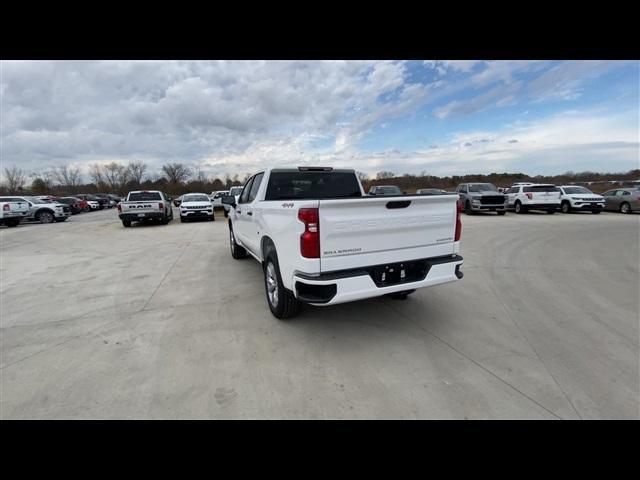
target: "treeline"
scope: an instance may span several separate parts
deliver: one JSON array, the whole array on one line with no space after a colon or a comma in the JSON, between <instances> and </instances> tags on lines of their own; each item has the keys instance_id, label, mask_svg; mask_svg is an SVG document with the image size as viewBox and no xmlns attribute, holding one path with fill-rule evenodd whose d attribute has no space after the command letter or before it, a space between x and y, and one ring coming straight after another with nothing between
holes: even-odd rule
<instances>
[{"instance_id":1,"label":"treeline","mask_svg":"<svg viewBox=\"0 0 640 480\"><path fill-rule=\"evenodd\" d=\"M27 172L15 166L4 168L4 173L0 188L0 194L47 195L70 195L80 193L112 193L124 195L130 190L143 189L159 189L173 195L178 195L189 192L200 192L209 193L215 190L222 190L244 183L248 175L227 175L222 178L209 176L201 168L194 168L183 163L171 163L163 165L159 173L150 173L147 164L141 161L132 161L125 165L115 162L104 164L90 164L86 175L78 168L65 165L50 168L40 172ZM358 171L358 175L366 191L373 185L389 184L396 185L409 194L420 188L436 188L453 191L459 183L474 182L488 182L500 187L507 187L516 182L552 183L557 185L574 183L603 182L590 185L589 189L599 193L611 188L611 184L605 182L615 181L626 182L640 179L640 168L623 173L574 172L570 171L554 176L532 176L522 173L497 173L439 177L423 172L419 175L407 174L398 174L388 171L378 172L374 179Z\"/></svg>"},{"instance_id":2,"label":"treeline","mask_svg":"<svg viewBox=\"0 0 640 480\"><path fill-rule=\"evenodd\" d=\"M160 174L149 173L147 164L141 161L132 161L125 165L115 162L104 164L90 164L86 176L79 168L66 165L54 167L38 172L29 173L15 166L4 168L4 173L0 188L0 194L47 195L71 195L81 193L112 193L124 195L129 191L139 189L162 190L169 194L176 195L191 192L200 192L209 193L215 190L224 190L236 185L242 185L248 176L236 175L232 177L228 175L221 178L208 176L201 168L194 168L182 163L171 163L162 166Z\"/></svg>"},{"instance_id":3,"label":"treeline","mask_svg":"<svg viewBox=\"0 0 640 480\"><path fill-rule=\"evenodd\" d=\"M442 177L429 175L425 172L419 175L404 174L400 175L387 171L378 172L375 178L370 178L365 174L359 172L358 175L366 191L372 186L388 184L395 185L408 193L412 193L421 188L436 188L450 191L456 188L458 184L473 182L491 183L499 187L508 187L514 183L519 182L548 183L559 185L574 183L601 182L592 184L588 187L596 193L600 193L611 188L611 184L603 182L617 181L626 182L640 179L640 169L635 169L624 173L573 172L569 171L561 175L547 176L540 175L532 176L522 173L506 173L474 174L459 176L450 176Z\"/></svg>"}]
</instances>

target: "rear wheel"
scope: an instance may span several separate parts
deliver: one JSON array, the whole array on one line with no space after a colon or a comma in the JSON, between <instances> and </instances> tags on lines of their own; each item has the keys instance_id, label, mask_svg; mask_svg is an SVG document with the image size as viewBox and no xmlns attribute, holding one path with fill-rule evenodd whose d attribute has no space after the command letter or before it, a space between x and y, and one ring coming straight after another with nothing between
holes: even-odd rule
<instances>
[{"instance_id":1,"label":"rear wheel","mask_svg":"<svg viewBox=\"0 0 640 480\"><path fill-rule=\"evenodd\" d=\"M506 211L502 210L504 211L497 211L497 214L502 216L503 215L507 214L506 213Z\"/></svg>"},{"instance_id":2,"label":"rear wheel","mask_svg":"<svg viewBox=\"0 0 640 480\"><path fill-rule=\"evenodd\" d=\"M123 219L122 222L123 226L126 227L130 227L131 225L131 220L127 219Z\"/></svg>"},{"instance_id":3,"label":"rear wheel","mask_svg":"<svg viewBox=\"0 0 640 480\"><path fill-rule=\"evenodd\" d=\"M271 311L274 316L279 319L285 319L294 317L298 314L300 307L300 302L294 297L293 293L285 289L282 282L275 253L272 251L267 258L264 265L264 269L265 289L268 303Z\"/></svg>"},{"instance_id":4,"label":"rear wheel","mask_svg":"<svg viewBox=\"0 0 640 480\"><path fill-rule=\"evenodd\" d=\"M224 209L224 217L227 218L228 218L229 214L229 211L226 209Z\"/></svg>"},{"instance_id":5,"label":"rear wheel","mask_svg":"<svg viewBox=\"0 0 640 480\"><path fill-rule=\"evenodd\" d=\"M620 212L624 214L632 213L631 212L631 208L629 203L627 202L623 202L620 207Z\"/></svg>"},{"instance_id":6,"label":"rear wheel","mask_svg":"<svg viewBox=\"0 0 640 480\"><path fill-rule=\"evenodd\" d=\"M561 211L566 214L570 213L572 210L570 202L566 201L563 201L561 205Z\"/></svg>"},{"instance_id":7,"label":"rear wheel","mask_svg":"<svg viewBox=\"0 0 640 480\"><path fill-rule=\"evenodd\" d=\"M230 227L229 231L230 235L230 245L232 257L235 259L242 259L246 257L247 253L245 249L236 243L234 233Z\"/></svg>"},{"instance_id":8,"label":"rear wheel","mask_svg":"<svg viewBox=\"0 0 640 480\"><path fill-rule=\"evenodd\" d=\"M6 220L5 225L6 223L7 227L15 227L19 225L20 221L20 219L16 218L14 219L12 219Z\"/></svg>"},{"instance_id":9,"label":"rear wheel","mask_svg":"<svg viewBox=\"0 0 640 480\"><path fill-rule=\"evenodd\" d=\"M555 214L555 209L549 209L545 212L548 214Z\"/></svg>"}]
</instances>

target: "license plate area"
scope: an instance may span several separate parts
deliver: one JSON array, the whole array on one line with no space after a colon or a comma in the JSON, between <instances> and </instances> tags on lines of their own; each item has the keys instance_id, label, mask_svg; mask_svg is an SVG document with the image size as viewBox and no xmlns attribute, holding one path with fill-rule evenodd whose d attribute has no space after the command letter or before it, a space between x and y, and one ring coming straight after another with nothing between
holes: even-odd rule
<instances>
[{"instance_id":1,"label":"license plate area","mask_svg":"<svg viewBox=\"0 0 640 480\"><path fill-rule=\"evenodd\" d=\"M429 268L429 264L424 260L413 261L396 263L377 266L372 268L369 273L376 286L380 288L395 285L414 282L423 280L427 275Z\"/></svg>"},{"instance_id":2,"label":"license plate area","mask_svg":"<svg viewBox=\"0 0 640 480\"><path fill-rule=\"evenodd\" d=\"M137 216L140 217L145 217L145 214L143 213L138 213Z\"/></svg>"}]
</instances>

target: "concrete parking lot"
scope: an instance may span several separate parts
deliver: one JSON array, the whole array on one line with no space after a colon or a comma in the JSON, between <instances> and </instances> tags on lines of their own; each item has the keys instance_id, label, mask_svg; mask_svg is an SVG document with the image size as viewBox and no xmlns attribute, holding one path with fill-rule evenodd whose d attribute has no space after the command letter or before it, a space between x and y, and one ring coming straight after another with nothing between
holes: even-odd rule
<instances>
[{"instance_id":1,"label":"concrete parking lot","mask_svg":"<svg viewBox=\"0 0 640 480\"><path fill-rule=\"evenodd\" d=\"M35 224L1 229L1 419L172 419L176 418L247 419L639 419L639 311L640 215L543 214L463 216L462 250L465 278L458 282L417 291L405 301L381 298L323 308L305 307L298 318L282 322L272 317L265 300L261 268L254 260L233 261L229 253L226 221L209 222L123 228L113 210L78 215L61 224Z\"/></svg>"}]
</instances>

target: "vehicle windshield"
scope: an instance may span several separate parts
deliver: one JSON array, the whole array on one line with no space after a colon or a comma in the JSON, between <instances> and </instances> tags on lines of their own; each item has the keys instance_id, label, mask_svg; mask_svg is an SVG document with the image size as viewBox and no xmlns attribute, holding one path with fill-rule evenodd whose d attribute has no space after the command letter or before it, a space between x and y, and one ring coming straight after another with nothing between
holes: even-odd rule
<instances>
[{"instance_id":1,"label":"vehicle windshield","mask_svg":"<svg viewBox=\"0 0 640 480\"><path fill-rule=\"evenodd\" d=\"M210 202L210 200L208 196L203 194L197 194L192 195L186 195L182 198L182 202L184 203L189 202Z\"/></svg>"},{"instance_id":2,"label":"vehicle windshield","mask_svg":"<svg viewBox=\"0 0 640 480\"><path fill-rule=\"evenodd\" d=\"M400 188L396 186L379 186L381 187L376 187L375 191L378 193L389 194L395 194L402 195L402 192Z\"/></svg>"},{"instance_id":3,"label":"vehicle windshield","mask_svg":"<svg viewBox=\"0 0 640 480\"><path fill-rule=\"evenodd\" d=\"M563 191L567 194L593 194L593 192L592 192L586 188L582 187L565 187Z\"/></svg>"},{"instance_id":4,"label":"vehicle windshield","mask_svg":"<svg viewBox=\"0 0 640 480\"><path fill-rule=\"evenodd\" d=\"M492 184L470 184L469 187L469 192L480 192L489 191L498 192L497 188Z\"/></svg>"},{"instance_id":5,"label":"vehicle windshield","mask_svg":"<svg viewBox=\"0 0 640 480\"><path fill-rule=\"evenodd\" d=\"M133 192L129 194L128 201L132 202L141 201L160 201L162 200L161 196L159 192Z\"/></svg>"}]
</instances>

